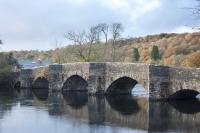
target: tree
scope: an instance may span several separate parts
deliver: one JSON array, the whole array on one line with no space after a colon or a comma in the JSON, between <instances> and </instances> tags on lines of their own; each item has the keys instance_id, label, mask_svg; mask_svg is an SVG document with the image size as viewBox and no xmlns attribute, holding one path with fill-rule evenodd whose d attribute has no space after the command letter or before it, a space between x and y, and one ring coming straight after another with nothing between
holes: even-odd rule
<instances>
[{"instance_id":1,"label":"tree","mask_svg":"<svg viewBox=\"0 0 200 133\"><path fill-rule=\"evenodd\" d=\"M100 23L102 24L98 24L97 27L98 27L100 32L103 33L103 34L105 38L105 42L104 45L105 43L104 49L104 53L103 51L105 57L108 41L109 27L109 25L105 23Z\"/></svg>"},{"instance_id":2,"label":"tree","mask_svg":"<svg viewBox=\"0 0 200 133\"><path fill-rule=\"evenodd\" d=\"M99 42L99 32L100 34L99 27L97 26L93 26L95 27L91 27L88 32L86 36L87 42L85 43L89 44L88 54L87 57L87 61L90 61L91 60L90 56L91 58L92 46L92 45Z\"/></svg>"},{"instance_id":3,"label":"tree","mask_svg":"<svg viewBox=\"0 0 200 133\"><path fill-rule=\"evenodd\" d=\"M86 31L79 32L75 33L77 32L68 32L65 36L67 39L73 41L75 45L78 45L78 52L77 50L78 54L77 55L84 61L89 62L91 60L92 46L94 44L98 43L99 41L99 30L97 26L94 26L89 29L89 30L85 32Z\"/></svg>"},{"instance_id":4,"label":"tree","mask_svg":"<svg viewBox=\"0 0 200 133\"><path fill-rule=\"evenodd\" d=\"M83 46L86 42L87 44L86 39L86 35L84 31L76 33L77 32L71 31L66 34L65 35L65 36L68 40L73 41L74 45L78 45L77 48L78 49L77 52L77 56L79 56L83 61L87 61L87 58L84 52Z\"/></svg>"},{"instance_id":5,"label":"tree","mask_svg":"<svg viewBox=\"0 0 200 133\"><path fill-rule=\"evenodd\" d=\"M60 64L64 61L61 59L65 58L61 55L62 54L58 52L60 47L61 47L62 43L63 42L60 42L56 37L55 39L55 49L56 57L55 61L59 64Z\"/></svg>"},{"instance_id":6,"label":"tree","mask_svg":"<svg viewBox=\"0 0 200 133\"><path fill-rule=\"evenodd\" d=\"M0 45L4 44L3 43L1 39L0 41ZM1 48L1 47L0 46L0 48Z\"/></svg>"},{"instance_id":7,"label":"tree","mask_svg":"<svg viewBox=\"0 0 200 133\"><path fill-rule=\"evenodd\" d=\"M154 45L151 52L151 59L154 61L156 61L160 59L159 51L158 46L156 46Z\"/></svg>"},{"instance_id":8,"label":"tree","mask_svg":"<svg viewBox=\"0 0 200 133\"><path fill-rule=\"evenodd\" d=\"M114 63L116 61L115 57L116 59L116 44L121 35L122 30L123 32L123 28L122 24L118 23L115 23L111 24L110 28L112 39L112 59Z\"/></svg>"},{"instance_id":9,"label":"tree","mask_svg":"<svg viewBox=\"0 0 200 133\"><path fill-rule=\"evenodd\" d=\"M138 48L134 48L133 51L133 62L136 62L134 61L138 62L140 57L139 50L138 52Z\"/></svg>"},{"instance_id":10,"label":"tree","mask_svg":"<svg viewBox=\"0 0 200 133\"><path fill-rule=\"evenodd\" d=\"M199 51L197 52L196 52L192 54L187 58L186 62L187 66L192 67L200 67L200 51Z\"/></svg>"}]
</instances>

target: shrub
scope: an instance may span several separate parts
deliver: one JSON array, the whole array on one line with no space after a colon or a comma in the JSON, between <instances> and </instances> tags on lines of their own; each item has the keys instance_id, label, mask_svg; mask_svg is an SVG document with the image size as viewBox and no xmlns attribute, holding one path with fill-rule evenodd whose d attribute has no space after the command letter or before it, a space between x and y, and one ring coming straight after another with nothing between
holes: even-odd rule
<instances>
[{"instance_id":1,"label":"shrub","mask_svg":"<svg viewBox=\"0 0 200 133\"><path fill-rule=\"evenodd\" d=\"M200 51L198 51L190 55L189 56L186 61L187 66L192 67L200 67Z\"/></svg>"}]
</instances>

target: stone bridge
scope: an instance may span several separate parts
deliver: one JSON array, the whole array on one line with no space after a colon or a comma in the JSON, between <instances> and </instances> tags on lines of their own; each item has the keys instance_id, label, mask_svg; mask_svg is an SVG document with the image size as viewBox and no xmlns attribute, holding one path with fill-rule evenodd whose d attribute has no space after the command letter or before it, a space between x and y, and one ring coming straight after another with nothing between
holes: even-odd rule
<instances>
[{"instance_id":1,"label":"stone bridge","mask_svg":"<svg viewBox=\"0 0 200 133\"><path fill-rule=\"evenodd\" d=\"M171 97L175 96L178 97L191 97L199 94L200 90L200 68L180 68L165 66L160 66L144 64L134 63L128 63L108 62L106 63L76 63L58 64L54 64L49 66L36 68L32 69L22 69L20 76L21 87L30 88L49 88L49 91L61 91L65 92L74 91L82 91L87 92L90 94L131 94L132 90L136 84L142 84L148 93L150 98L155 99L159 99Z\"/></svg>"}]
</instances>

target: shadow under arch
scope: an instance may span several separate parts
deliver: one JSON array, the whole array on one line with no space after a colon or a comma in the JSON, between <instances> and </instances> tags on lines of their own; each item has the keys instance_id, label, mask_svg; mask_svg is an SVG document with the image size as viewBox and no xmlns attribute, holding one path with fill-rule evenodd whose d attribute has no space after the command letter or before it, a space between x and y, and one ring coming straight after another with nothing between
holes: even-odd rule
<instances>
[{"instance_id":1,"label":"shadow under arch","mask_svg":"<svg viewBox=\"0 0 200 133\"><path fill-rule=\"evenodd\" d=\"M62 91L63 93L70 92L88 92L87 85L88 87L88 84L86 80L80 76L78 75L74 75L70 77L65 81L64 85L63 83Z\"/></svg>"},{"instance_id":2,"label":"shadow under arch","mask_svg":"<svg viewBox=\"0 0 200 133\"><path fill-rule=\"evenodd\" d=\"M196 96L200 93L198 91L187 89L184 89L180 90L173 94L168 97L168 100L180 99L178 100L183 99L196 99Z\"/></svg>"},{"instance_id":3,"label":"shadow under arch","mask_svg":"<svg viewBox=\"0 0 200 133\"><path fill-rule=\"evenodd\" d=\"M189 114L194 114L200 112L200 101L196 99L192 100L183 100L185 101L181 100L177 100L169 101L169 104L173 107L178 111L182 113Z\"/></svg>"},{"instance_id":4,"label":"shadow under arch","mask_svg":"<svg viewBox=\"0 0 200 133\"><path fill-rule=\"evenodd\" d=\"M49 81L44 77L38 77L35 81L34 80L31 88L34 89L47 89L48 91L49 85Z\"/></svg>"},{"instance_id":5,"label":"shadow under arch","mask_svg":"<svg viewBox=\"0 0 200 133\"><path fill-rule=\"evenodd\" d=\"M106 98L108 102L111 107L112 108L119 112L120 114L125 115L131 115L140 111L141 109L137 102L136 98L135 100L131 95L115 95L117 96L111 95L113 96L106 96Z\"/></svg>"},{"instance_id":6,"label":"shadow under arch","mask_svg":"<svg viewBox=\"0 0 200 133\"><path fill-rule=\"evenodd\" d=\"M87 105L88 101L88 97L87 93L81 92L70 92L68 93L64 93L63 96L64 99L68 105L74 109L80 109L86 105Z\"/></svg>"},{"instance_id":7,"label":"shadow under arch","mask_svg":"<svg viewBox=\"0 0 200 133\"><path fill-rule=\"evenodd\" d=\"M130 94L131 96L131 92L134 87L138 82L135 80L129 77L123 77L119 78L113 82L111 84L108 88L106 92L106 94L110 95L117 94Z\"/></svg>"}]
</instances>

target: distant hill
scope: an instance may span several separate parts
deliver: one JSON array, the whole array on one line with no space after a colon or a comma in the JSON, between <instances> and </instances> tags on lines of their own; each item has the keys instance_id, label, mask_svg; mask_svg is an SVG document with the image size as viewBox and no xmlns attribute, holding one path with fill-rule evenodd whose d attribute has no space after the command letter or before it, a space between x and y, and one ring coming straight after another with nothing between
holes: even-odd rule
<instances>
[{"instance_id":1,"label":"distant hill","mask_svg":"<svg viewBox=\"0 0 200 133\"><path fill-rule=\"evenodd\" d=\"M156 35L149 35L144 37L134 38L122 39L117 43L116 50L116 61L127 62L133 62L133 49L137 47L140 55L140 61L138 62L145 63L154 63L159 64L179 66L194 67L200 67L200 31L195 33L191 33L175 34L176 33L169 34L163 33ZM44 59L48 58L53 60L55 62L63 63L70 62L83 61L79 55L81 50L83 54L87 54L87 48L90 46L86 44L87 45L81 46L75 45L71 45L58 49L47 51L41 51L43 52L35 51L13 51L15 58L39 58ZM111 56L111 52L112 50L111 39L107 46L106 46L101 42L92 46L92 55L90 61L100 62L105 61L112 61ZM158 46L160 54L160 60L156 62L151 61L151 50L154 45Z\"/></svg>"}]
</instances>

